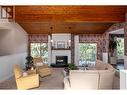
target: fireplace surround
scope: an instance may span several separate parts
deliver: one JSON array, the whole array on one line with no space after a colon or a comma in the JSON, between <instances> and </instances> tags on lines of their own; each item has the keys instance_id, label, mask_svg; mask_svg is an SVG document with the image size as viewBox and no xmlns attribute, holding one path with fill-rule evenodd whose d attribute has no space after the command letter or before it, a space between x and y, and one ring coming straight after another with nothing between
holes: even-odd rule
<instances>
[{"instance_id":1,"label":"fireplace surround","mask_svg":"<svg viewBox=\"0 0 127 95\"><path fill-rule=\"evenodd\" d=\"M68 65L68 56L56 56L56 63L52 63L51 66L54 67L67 67Z\"/></svg>"}]
</instances>

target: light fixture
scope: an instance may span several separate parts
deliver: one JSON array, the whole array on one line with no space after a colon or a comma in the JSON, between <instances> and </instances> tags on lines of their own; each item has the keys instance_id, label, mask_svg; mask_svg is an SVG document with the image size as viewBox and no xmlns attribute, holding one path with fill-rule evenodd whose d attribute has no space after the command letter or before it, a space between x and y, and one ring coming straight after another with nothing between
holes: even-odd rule
<instances>
[{"instance_id":1,"label":"light fixture","mask_svg":"<svg viewBox=\"0 0 127 95\"><path fill-rule=\"evenodd\" d=\"M53 43L53 40L51 38L51 43Z\"/></svg>"},{"instance_id":2,"label":"light fixture","mask_svg":"<svg viewBox=\"0 0 127 95\"><path fill-rule=\"evenodd\" d=\"M51 46L53 49L53 40L51 38Z\"/></svg>"},{"instance_id":3,"label":"light fixture","mask_svg":"<svg viewBox=\"0 0 127 95\"><path fill-rule=\"evenodd\" d=\"M68 48L72 47L71 46L71 40L69 38L68 44Z\"/></svg>"}]
</instances>

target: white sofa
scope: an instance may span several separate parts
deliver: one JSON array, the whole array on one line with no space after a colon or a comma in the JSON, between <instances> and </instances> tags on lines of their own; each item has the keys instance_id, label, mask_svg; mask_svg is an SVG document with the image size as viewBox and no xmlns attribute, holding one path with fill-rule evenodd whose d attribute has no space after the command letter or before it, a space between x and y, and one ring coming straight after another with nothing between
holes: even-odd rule
<instances>
[{"instance_id":1,"label":"white sofa","mask_svg":"<svg viewBox=\"0 0 127 95\"><path fill-rule=\"evenodd\" d=\"M101 61L97 61L98 63L97 62L95 66L96 70L70 70L70 72L69 76L64 78L64 89L112 89L114 74L115 76L115 69L109 64L102 63Z\"/></svg>"}]
</instances>

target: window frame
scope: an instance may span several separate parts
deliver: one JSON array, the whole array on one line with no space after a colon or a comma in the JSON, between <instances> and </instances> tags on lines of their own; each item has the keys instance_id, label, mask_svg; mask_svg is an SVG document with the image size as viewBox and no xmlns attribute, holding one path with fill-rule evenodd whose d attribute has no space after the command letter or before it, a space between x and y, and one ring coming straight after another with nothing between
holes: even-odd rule
<instances>
[{"instance_id":1,"label":"window frame","mask_svg":"<svg viewBox=\"0 0 127 95\"><path fill-rule=\"evenodd\" d=\"M81 44L96 44L96 54L95 58L96 56L95 60L97 60L98 52L98 48L97 50L98 46L98 43L96 42L79 42L79 46ZM80 60L80 50L79 52L79 62ZM80 49L80 48L79 47L79 49Z\"/></svg>"},{"instance_id":2,"label":"window frame","mask_svg":"<svg viewBox=\"0 0 127 95\"><path fill-rule=\"evenodd\" d=\"M40 48L42 46L40 45L44 43L47 44L47 50L48 48L48 43L46 42L41 43L43 42L31 42L29 44L29 52L32 57L31 50L31 44L34 43L36 44L39 43ZM43 57L41 55L41 48L39 51L40 53L39 57Z\"/></svg>"}]
</instances>

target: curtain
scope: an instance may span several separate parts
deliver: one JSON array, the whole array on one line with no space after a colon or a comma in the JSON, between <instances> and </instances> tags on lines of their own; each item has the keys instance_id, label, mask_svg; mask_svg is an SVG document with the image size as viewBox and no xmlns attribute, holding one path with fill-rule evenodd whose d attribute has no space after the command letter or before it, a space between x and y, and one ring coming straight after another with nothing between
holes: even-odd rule
<instances>
[{"instance_id":1,"label":"curtain","mask_svg":"<svg viewBox=\"0 0 127 95\"><path fill-rule=\"evenodd\" d=\"M30 35L29 36L29 42L34 43L47 43L48 41L48 34L32 34Z\"/></svg>"}]
</instances>

